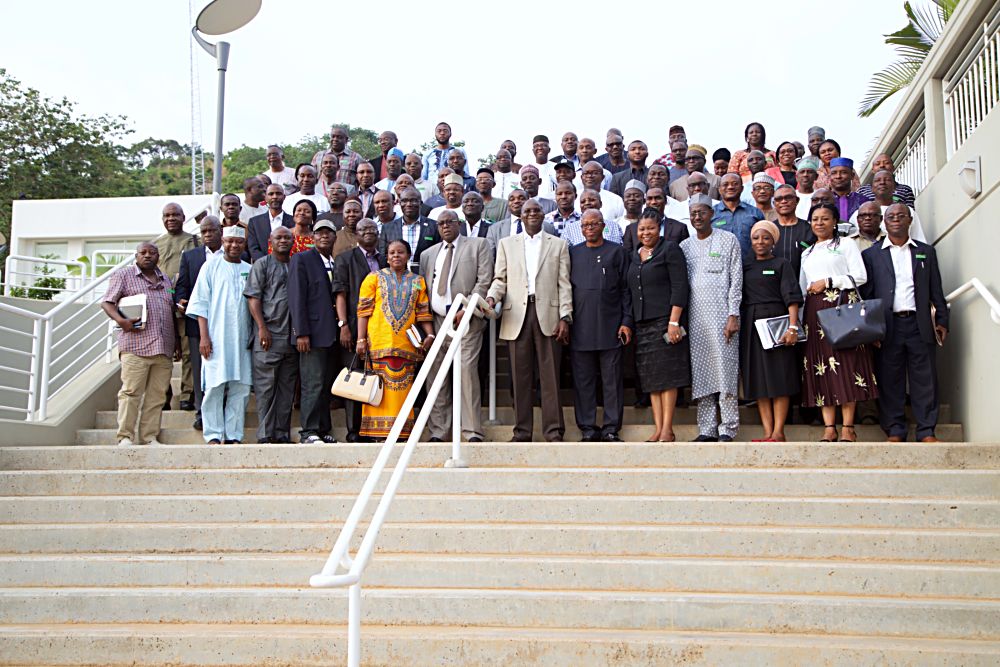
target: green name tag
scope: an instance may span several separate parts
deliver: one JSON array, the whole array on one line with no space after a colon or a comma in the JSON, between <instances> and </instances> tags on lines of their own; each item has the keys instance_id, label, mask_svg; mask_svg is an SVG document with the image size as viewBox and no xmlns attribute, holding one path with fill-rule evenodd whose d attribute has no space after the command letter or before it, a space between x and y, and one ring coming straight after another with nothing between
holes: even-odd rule
<instances>
[{"instance_id":1,"label":"green name tag","mask_svg":"<svg viewBox=\"0 0 1000 667\"><path fill-rule=\"evenodd\" d=\"M709 252L708 255L710 257L721 257L721 254L717 252Z\"/></svg>"},{"instance_id":2,"label":"green name tag","mask_svg":"<svg viewBox=\"0 0 1000 667\"><path fill-rule=\"evenodd\" d=\"M831 254L841 254L840 250L837 248L829 248L828 251Z\"/></svg>"},{"instance_id":3,"label":"green name tag","mask_svg":"<svg viewBox=\"0 0 1000 667\"><path fill-rule=\"evenodd\" d=\"M725 225L727 221L721 220L712 223L713 225L717 227L721 227Z\"/></svg>"},{"instance_id":4,"label":"green name tag","mask_svg":"<svg viewBox=\"0 0 1000 667\"><path fill-rule=\"evenodd\" d=\"M810 247L808 243L804 242L800 242L801 247L805 248L809 248Z\"/></svg>"},{"instance_id":5,"label":"green name tag","mask_svg":"<svg viewBox=\"0 0 1000 667\"><path fill-rule=\"evenodd\" d=\"M425 235L424 240L432 241L433 239L433 237L431 236L426 236Z\"/></svg>"},{"instance_id":6,"label":"green name tag","mask_svg":"<svg viewBox=\"0 0 1000 667\"><path fill-rule=\"evenodd\" d=\"M763 270L763 275L775 275L775 271L773 270Z\"/></svg>"},{"instance_id":7,"label":"green name tag","mask_svg":"<svg viewBox=\"0 0 1000 667\"><path fill-rule=\"evenodd\" d=\"M916 259L918 259L922 260L926 259L926 255L924 254L917 254L915 255Z\"/></svg>"}]
</instances>

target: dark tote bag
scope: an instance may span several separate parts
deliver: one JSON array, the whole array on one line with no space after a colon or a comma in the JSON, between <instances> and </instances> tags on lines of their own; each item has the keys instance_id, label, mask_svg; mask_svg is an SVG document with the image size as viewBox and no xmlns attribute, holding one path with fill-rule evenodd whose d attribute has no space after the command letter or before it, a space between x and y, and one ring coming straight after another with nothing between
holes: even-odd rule
<instances>
[{"instance_id":1,"label":"dark tote bag","mask_svg":"<svg viewBox=\"0 0 1000 667\"><path fill-rule=\"evenodd\" d=\"M881 299L871 299L867 301L862 299L858 302L845 304L841 303L834 307L817 311L817 317L827 342L835 349L848 349L882 340L886 329L883 303ZM858 291L853 277L849 275L853 290Z\"/></svg>"}]
</instances>

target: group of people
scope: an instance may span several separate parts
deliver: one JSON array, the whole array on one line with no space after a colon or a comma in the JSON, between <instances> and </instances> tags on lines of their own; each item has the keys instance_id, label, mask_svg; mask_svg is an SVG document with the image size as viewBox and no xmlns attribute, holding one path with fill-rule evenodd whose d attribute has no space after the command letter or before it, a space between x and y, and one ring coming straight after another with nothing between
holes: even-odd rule
<instances>
[{"instance_id":1,"label":"group of people","mask_svg":"<svg viewBox=\"0 0 1000 667\"><path fill-rule=\"evenodd\" d=\"M763 125L751 122L745 130L746 149L706 151L676 125L669 130L669 152L651 162L646 143L610 129L600 156L595 141L567 131L556 158L545 135L533 137L530 159L519 165L514 141L503 141L492 163L471 173L464 150L452 144L449 124L435 127L435 145L423 155L401 152L395 132L380 134L381 155L369 162L351 149L347 130L332 128L329 147L295 169L285 166L280 146L267 147L267 169L244 183L244 196L223 195L218 216L204 216L197 235L184 232L184 213L176 203L163 208L164 235L137 248L136 262L112 275L103 308L118 325L122 371L118 439L123 445L156 442L161 408L169 401L171 358L182 359L180 408L197 412L194 424L209 443L240 443L251 387L259 417L258 442L292 442L292 409L300 408L299 440L334 443L330 408L344 407L348 441L385 439L398 416L423 360L457 295L482 297L461 350L462 397L452 397L447 381L433 404L424 404L431 441L448 437L453 399L462 401L462 434L471 442L482 441L480 363L489 317L499 317L499 339L508 342L515 420L513 441L533 440L535 399L541 397L541 433L547 441L562 441L565 429L559 392L564 356L571 370L576 422L584 441L621 441L625 372L634 372L639 402L652 406L654 429L649 441L674 441L673 412L685 387L697 405L699 441L733 441L740 426L740 402L757 402L765 441L783 441L793 400L825 425L822 441L855 441L855 417L876 415L890 442L906 439L908 397L920 441L934 441L938 407L934 349L947 337L948 315L934 248L926 243L909 186L895 182L890 156L876 156L872 183L862 187L851 162L821 127L809 128L805 144L791 140L769 151ZM827 341L818 312L865 299L882 300L886 337L869 345L837 350ZM377 373L385 390L378 406L334 399L329 391L339 370L349 366ZM146 294L146 319L129 319L116 307L122 297ZM788 321L773 341L757 323L782 316ZM408 436L414 420L411 410L401 433Z\"/></svg>"}]
</instances>

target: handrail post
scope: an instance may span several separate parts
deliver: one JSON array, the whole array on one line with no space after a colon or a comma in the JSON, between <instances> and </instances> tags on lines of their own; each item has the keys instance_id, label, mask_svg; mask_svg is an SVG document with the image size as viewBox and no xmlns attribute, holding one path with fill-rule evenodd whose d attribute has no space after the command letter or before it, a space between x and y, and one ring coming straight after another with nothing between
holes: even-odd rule
<instances>
[{"instance_id":1,"label":"handrail post","mask_svg":"<svg viewBox=\"0 0 1000 667\"><path fill-rule=\"evenodd\" d=\"M464 341L464 337L453 336L450 342L450 346L457 346L451 365L452 381L452 457L445 462L445 468L467 468L469 464L461 458L461 439L462 431L461 427L462 407L462 353ZM451 333L457 333L453 322L451 326ZM475 308L470 303L466 308Z\"/></svg>"},{"instance_id":2,"label":"handrail post","mask_svg":"<svg viewBox=\"0 0 1000 667\"><path fill-rule=\"evenodd\" d=\"M52 318L47 316L45 320L44 328L43 351L40 360L41 377L39 384L39 399L38 403L39 421L44 421L47 417L47 406L49 390L49 383L52 340Z\"/></svg>"},{"instance_id":3,"label":"handrail post","mask_svg":"<svg viewBox=\"0 0 1000 667\"><path fill-rule=\"evenodd\" d=\"M361 585L360 582L350 586L348 596L348 667L360 667L361 647L360 628L361 618Z\"/></svg>"},{"instance_id":4,"label":"handrail post","mask_svg":"<svg viewBox=\"0 0 1000 667\"><path fill-rule=\"evenodd\" d=\"M497 365L496 360L497 342L496 317L491 317L489 321L489 377L488 400L488 419L486 423L489 425L498 425L497 414L496 394L497 390Z\"/></svg>"},{"instance_id":5,"label":"handrail post","mask_svg":"<svg viewBox=\"0 0 1000 667\"><path fill-rule=\"evenodd\" d=\"M28 389L27 407L27 414L26 421L35 421L35 410L37 402L39 349L41 341L41 319L33 319L32 348L30 360L30 369Z\"/></svg>"}]
</instances>

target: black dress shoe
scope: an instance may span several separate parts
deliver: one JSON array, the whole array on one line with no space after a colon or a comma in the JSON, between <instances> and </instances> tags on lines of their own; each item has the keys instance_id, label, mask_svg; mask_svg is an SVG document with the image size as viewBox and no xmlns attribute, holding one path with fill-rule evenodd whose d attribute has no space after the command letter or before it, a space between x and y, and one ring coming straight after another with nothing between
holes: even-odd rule
<instances>
[{"instance_id":1,"label":"black dress shoe","mask_svg":"<svg viewBox=\"0 0 1000 667\"><path fill-rule=\"evenodd\" d=\"M725 435L720 435L718 439L718 441L723 442L733 442L734 440L733 436Z\"/></svg>"},{"instance_id":2,"label":"black dress shoe","mask_svg":"<svg viewBox=\"0 0 1000 667\"><path fill-rule=\"evenodd\" d=\"M704 435L698 435L692 442L717 442L719 439L715 437Z\"/></svg>"},{"instance_id":3,"label":"black dress shoe","mask_svg":"<svg viewBox=\"0 0 1000 667\"><path fill-rule=\"evenodd\" d=\"M223 442L226 444L241 444L241 441L236 439L228 439Z\"/></svg>"},{"instance_id":4,"label":"black dress shoe","mask_svg":"<svg viewBox=\"0 0 1000 667\"><path fill-rule=\"evenodd\" d=\"M192 428L199 431L203 431L203 424L201 416L197 416L192 424Z\"/></svg>"},{"instance_id":5,"label":"black dress shoe","mask_svg":"<svg viewBox=\"0 0 1000 667\"><path fill-rule=\"evenodd\" d=\"M601 439L598 433L594 432L588 432L590 433L583 434L581 438L581 442L597 442Z\"/></svg>"},{"instance_id":6,"label":"black dress shoe","mask_svg":"<svg viewBox=\"0 0 1000 667\"><path fill-rule=\"evenodd\" d=\"M215 445L222 444L220 440L218 439L211 439L207 444L211 445Z\"/></svg>"},{"instance_id":7,"label":"black dress shoe","mask_svg":"<svg viewBox=\"0 0 1000 667\"><path fill-rule=\"evenodd\" d=\"M519 437L520 436L515 436L510 439L510 442L531 442L531 438Z\"/></svg>"},{"instance_id":8,"label":"black dress shoe","mask_svg":"<svg viewBox=\"0 0 1000 667\"><path fill-rule=\"evenodd\" d=\"M336 444L337 442L336 438L332 434L322 435L321 438L322 442L329 444Z\"/></svg>"},{"instance_id":9,"label":"black dress shoe","mask_svg":"<svg viewBox=\"0 0 1000 667\"><path fill-rule=\"evenodd\" d=\"M183 411L195 411L195 405L193 400L189 400L187 401L181 401L179 404L179 409Z\"/></svg>"},{"instance_id":10,"label":"black dress shoe","mask_svg":"<svg viewBox=\"0 0 1000 667\"><path fill-rule=\"evenodd\" d=\"M483 438L477 436L473 436L468 439L469 444L470 443L481 443L484 441Z\"/></svg>"},{"instance_id":11,"label":"black dress shoe","mask_svg":"<svg viewBox=\"0 0 1000 667\"><path fill-rule=\"evenodd\" d=\"M264 437L266 438L262 438L258 439L258 443L256 444L271 444L273 441L269 438Z\"/></svg>"},{"instance_id":12,"label":"black dress shoe","mask_svg":"<svg viewBox=\"0 0 1000 667\"><path fill-rule=\"evenodd\" d=\"M359 437L357 433L351 433L349 432L346 437L346 441L349 443L355 443L359 441Z\"/></svg>"},{"instance_id":13,"label":"black dress shoe","mask_svg":"<svg viewBox=\"0 0 1000 667\"><path fill-rule=\"evenodd\" d=\"M622 442L621 438L617 432L604 433L601 439L602 441L609 442Z\"/></svg>"}]
</instances>

